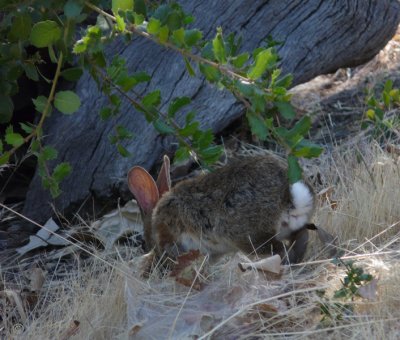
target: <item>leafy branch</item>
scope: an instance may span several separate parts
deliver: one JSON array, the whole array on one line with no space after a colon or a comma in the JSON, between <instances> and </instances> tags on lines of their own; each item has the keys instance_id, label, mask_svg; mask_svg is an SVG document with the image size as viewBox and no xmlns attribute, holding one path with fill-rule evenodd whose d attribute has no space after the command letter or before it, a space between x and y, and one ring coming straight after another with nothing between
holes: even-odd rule
<instances>
[{"instance_id":1,"label":"leafy branch","mask_svg":"<svg viewBox=\"0 0 400 340\"><path fill-rule=\"evenodd\" d=\"M151 77L144 72L130 74L122 57L107 61L104 54L104 44L113 41L118 35L128 38L132 35L137 35L175 52L182 56L188 73L192 76L197 75L192 65L197 65L199 71L207 81L231 92L244 106L248 122L253 134L261 141L273 138L287 150L290 182L294 182L301 178L301 168L298 163L298 157L317 157L323 149L305 139L311 126L311 118L305 117L293 124L295 113L290 103L290 95L286 92L293 78L289 75L282 76L278 68L279 58L274 46L275 42L270 41L250 52L241 52L241 39L232 34L225 36L219 27L211 40L203 40L203 32L195 28L187 28L195 20L174 3L157 5L140 0L112 0L112 14L89 1L77 0L54 1L41 0L27 5L22 1L18 7L0 3L0 8L5 14L0 26L4 42L0 52L0 74L5 75L0 81L0 123L9 123L14 109L11 98L18 90L18 78L24 73L28 79L38 82L40 78L52 83L48 97L39 96L33 100L35 108L40 114L37 125L21 124L21 129L26 133L15 131L13 126L8 126L4 139L0 137L0 165L8 162L11 156L23 145L31 142L30 149L37 159L44 186L49 188L53 196L60 195L59 182L72 171L68 163L60 163L50 172L46 162L57 159L57 152L51 145L43 145L45 141L42 135L43 123L54 107L64 114L72 114L80 108L80 98L72 91L56 91L60 76L69 81L77 81L86 67L111 104L101 109L100 118L104 120L118 116L122 97L130 102L160 134L175 136L179 146L174 159L183 159L191 156L208 166L219 158L222 148L214 143L212 130L202 130L194 112L188 109L191 100L187 97L172 98L166 113L159 109L162 100L160 91L156 90L141 96L133 89L140 83L151 81ZM122 156L129 156L129 152L123 145L124 140L132 138L133 134L122 125L115 125L115 134L108 137ZM57 66L52 81L44 77L39 66L44 63L41 56L47 50L47 58ZM74 34L90 13L98 14L98 24L88 27L77 42ZM294 125L291 129L284 128L281 123L282 118L286 125ZM101 26L101 21L107 22L108 30ZM37 50L32 54L28 49L31 45ZM177 120L176 115L185 108L184 112ZM76 65L65 69L67 64Z\"/></svg>"},{"instance_id":2,"label":"leafy branch","mask_svg":"<svg viewBox=\"0 0 400 340\"><path fill-rule=\"evenodd\" d=\"M239 55L240 39L235 39L233 33L225 39L220 28L218 29L215 38L210 41L203 41L203 33L196 29L184 29L185 25L190 22L180 8L164 5L161 15L157 10L145 21L144 13L137 13L124 1L114 1L115 6L113 15L106 12L89 2L84 2L88 7L115 23L114 30L115 34L136 34L174 51L182 55L187 69L190 75L196 75L189 61L197 62L200 71L210 83L216 83L230 91L237 99L243 103L247 111L246 115L253 133L261 140L265 140L270 136L287 150L289 159L289 178L293 183L301 178L301 168L298 163L297 157L316 157L323 151L320 147L306 140L305 136L311 127L311 122L309 118L299 121L290 131L279 126L278 113L286 120L292 120L296 114L290 104L290 97L285 90L290 84L291 76L280 77L280 71L276 66L279 59L273 46L259 47L252 52L254 62L250 62L250 54L246 52ZM92 42L88 35L75 45L75 53L89 52L91 44L96 46L92 34ZM175 23L171 24L172 13L181 18ZM176 135L176 127L172 125L171 133ZM192 52L194 49L201 52L201 55ZM125 10L117 9L120 4Z\"/></svg>"}]
</instances>

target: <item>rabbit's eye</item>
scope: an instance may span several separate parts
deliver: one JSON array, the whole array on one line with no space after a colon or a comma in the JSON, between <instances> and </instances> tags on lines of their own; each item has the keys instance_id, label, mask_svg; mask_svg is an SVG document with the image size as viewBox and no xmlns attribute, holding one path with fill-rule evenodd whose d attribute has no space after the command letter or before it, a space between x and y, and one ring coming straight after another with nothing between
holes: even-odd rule
<instances>
[{"instance_id":1,"label":"rabbit's eye","mask_svg":"<svg viewBox=\"0 0 400 340\"><path fill-rule=\"evenodd\" d=\"M284 228L288 228L289 226L289 224L285 221L284 220L281 224L281 227Z\"/></svg>"}]
</instances>

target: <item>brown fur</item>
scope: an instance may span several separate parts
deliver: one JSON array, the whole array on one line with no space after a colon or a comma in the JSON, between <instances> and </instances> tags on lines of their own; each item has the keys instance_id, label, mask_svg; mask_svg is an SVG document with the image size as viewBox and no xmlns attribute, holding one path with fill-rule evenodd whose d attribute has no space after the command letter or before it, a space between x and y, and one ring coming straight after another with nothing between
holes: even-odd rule
<instances>
[{"instance_id":1,"label":"brown fur","mask_svg":"<svg viewBox=\"0 0 400 340\"><path fill-rule=\"evenodd\" d=\"M175 257L180 251L187 251L185 244L193 244L212 255L216 255L239 250L249 253L254 252L268 254L274 252L283 253L283 244L275 238L280 229L280 217L283 210L289 209L292 205L286 165L284 161L272 155L243 157L232 160L229 164L211 173L181 182L163 195L155 206L151 220L151 225L145 226L145 237L148 244L154 244L159 253L165 251L170 255ZM303 256L308 238L308 231L304 228L294 233L290 233L284 237L293 245L293 251L289 258L293 262L299 261ZM186 239L195 240L188 243Z\"/></svg>"}]
</instances>

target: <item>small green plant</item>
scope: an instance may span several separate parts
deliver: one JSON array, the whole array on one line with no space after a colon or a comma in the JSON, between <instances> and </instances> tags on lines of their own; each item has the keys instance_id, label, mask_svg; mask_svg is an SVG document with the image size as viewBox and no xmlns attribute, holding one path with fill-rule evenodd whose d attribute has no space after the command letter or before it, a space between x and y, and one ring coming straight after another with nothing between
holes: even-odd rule
<instances>
[{"instance_id":1,"label":"small green plant","mask_svg":"<svg viewBox=\"0 0 400 340\"><path fill-rule=\"evenodd\" d=\"M346 275L342 281L341 279L342 287L335 291L332 298L326 297L326 292L323 290L318 293L322 301L319 305L322 318L320 322L324 325L331 325L335 321L339 321L344 319L344 316L353 314L353 306L350 302L354 301L355 298L359 296L358 292L361 287L369 283L373 278L372 274L365 273L363 268L354 266L354 261L344 262L339 258L333 260L333 263L337 265L343 265L346 270Z\"/></svg>"},{"instance_id":2,"label":"small green plant","mask_svg":"<svg viewBox=\"0 0 400 340\"><path fill-rule=\"evenodd\" d=\"M367 110L364 115L364 118L361 125L362 129L366 129L371 126L373 127L373 138L388 137L389 134L400 127L400 119L398 114L389 114L400 107L400 88L393 88L393 81L389 79L385 83L380 96L376 97L373 92L368 95L366 100Z\"/></svg>"}]
</instances>

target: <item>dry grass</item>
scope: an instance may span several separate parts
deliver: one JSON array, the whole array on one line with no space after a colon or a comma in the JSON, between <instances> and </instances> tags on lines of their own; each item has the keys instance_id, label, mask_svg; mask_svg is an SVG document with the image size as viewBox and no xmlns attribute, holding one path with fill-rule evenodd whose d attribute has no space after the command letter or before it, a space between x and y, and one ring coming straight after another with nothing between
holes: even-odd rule
<instances>
[{"instance_id":1,"label":"dry grass","mask_svg":"<svg viewBox=\"0 0 400 340\"><path fill-rule=\"evenodd\" d=\"M396 339L400 331L400 297L398 293L398 283L400 279L399 253L400 215L400 163L373 143L362 148L339 149L323 157L313 171L320 171L320 188L332 186L327 199L322 197L315 219L317 223L339 237L339 245L344 257L354 257L357 266L361 266L378 279L377 298L372 300L358 298L350 302L354 307L354 313L328 323L321 322L319 302L332 303L333 292L341 286L341 280L345 275L344 269L325 260L319 242L314 240L309 248L306 263L290 267L285 267L281 276L268 275L256 271L240 272L237 266L239 255L221 260L216 264L208 266L199 274L206 287L200 291L176 283L174 279L156 270L149 278L140 278L140 257L129 249L119 248L119 253L99 253L84 261L78 259L60 262L47 275L36 305L28 316L23 334L18 329L18 317L3 316L3 336L7 338L38 339L70 338L77 339L117 339L186 338L241 339L262 337L285 338L347 338L354 339L367 338ZM5 288L21 288L23 279L16 284L5 278L9 276L2 267L3 284ZM80 322L79 330L72 336L67 332L73 319ZM325 289L326 301L316 292Z\"/></svg>"}]
</instances>

